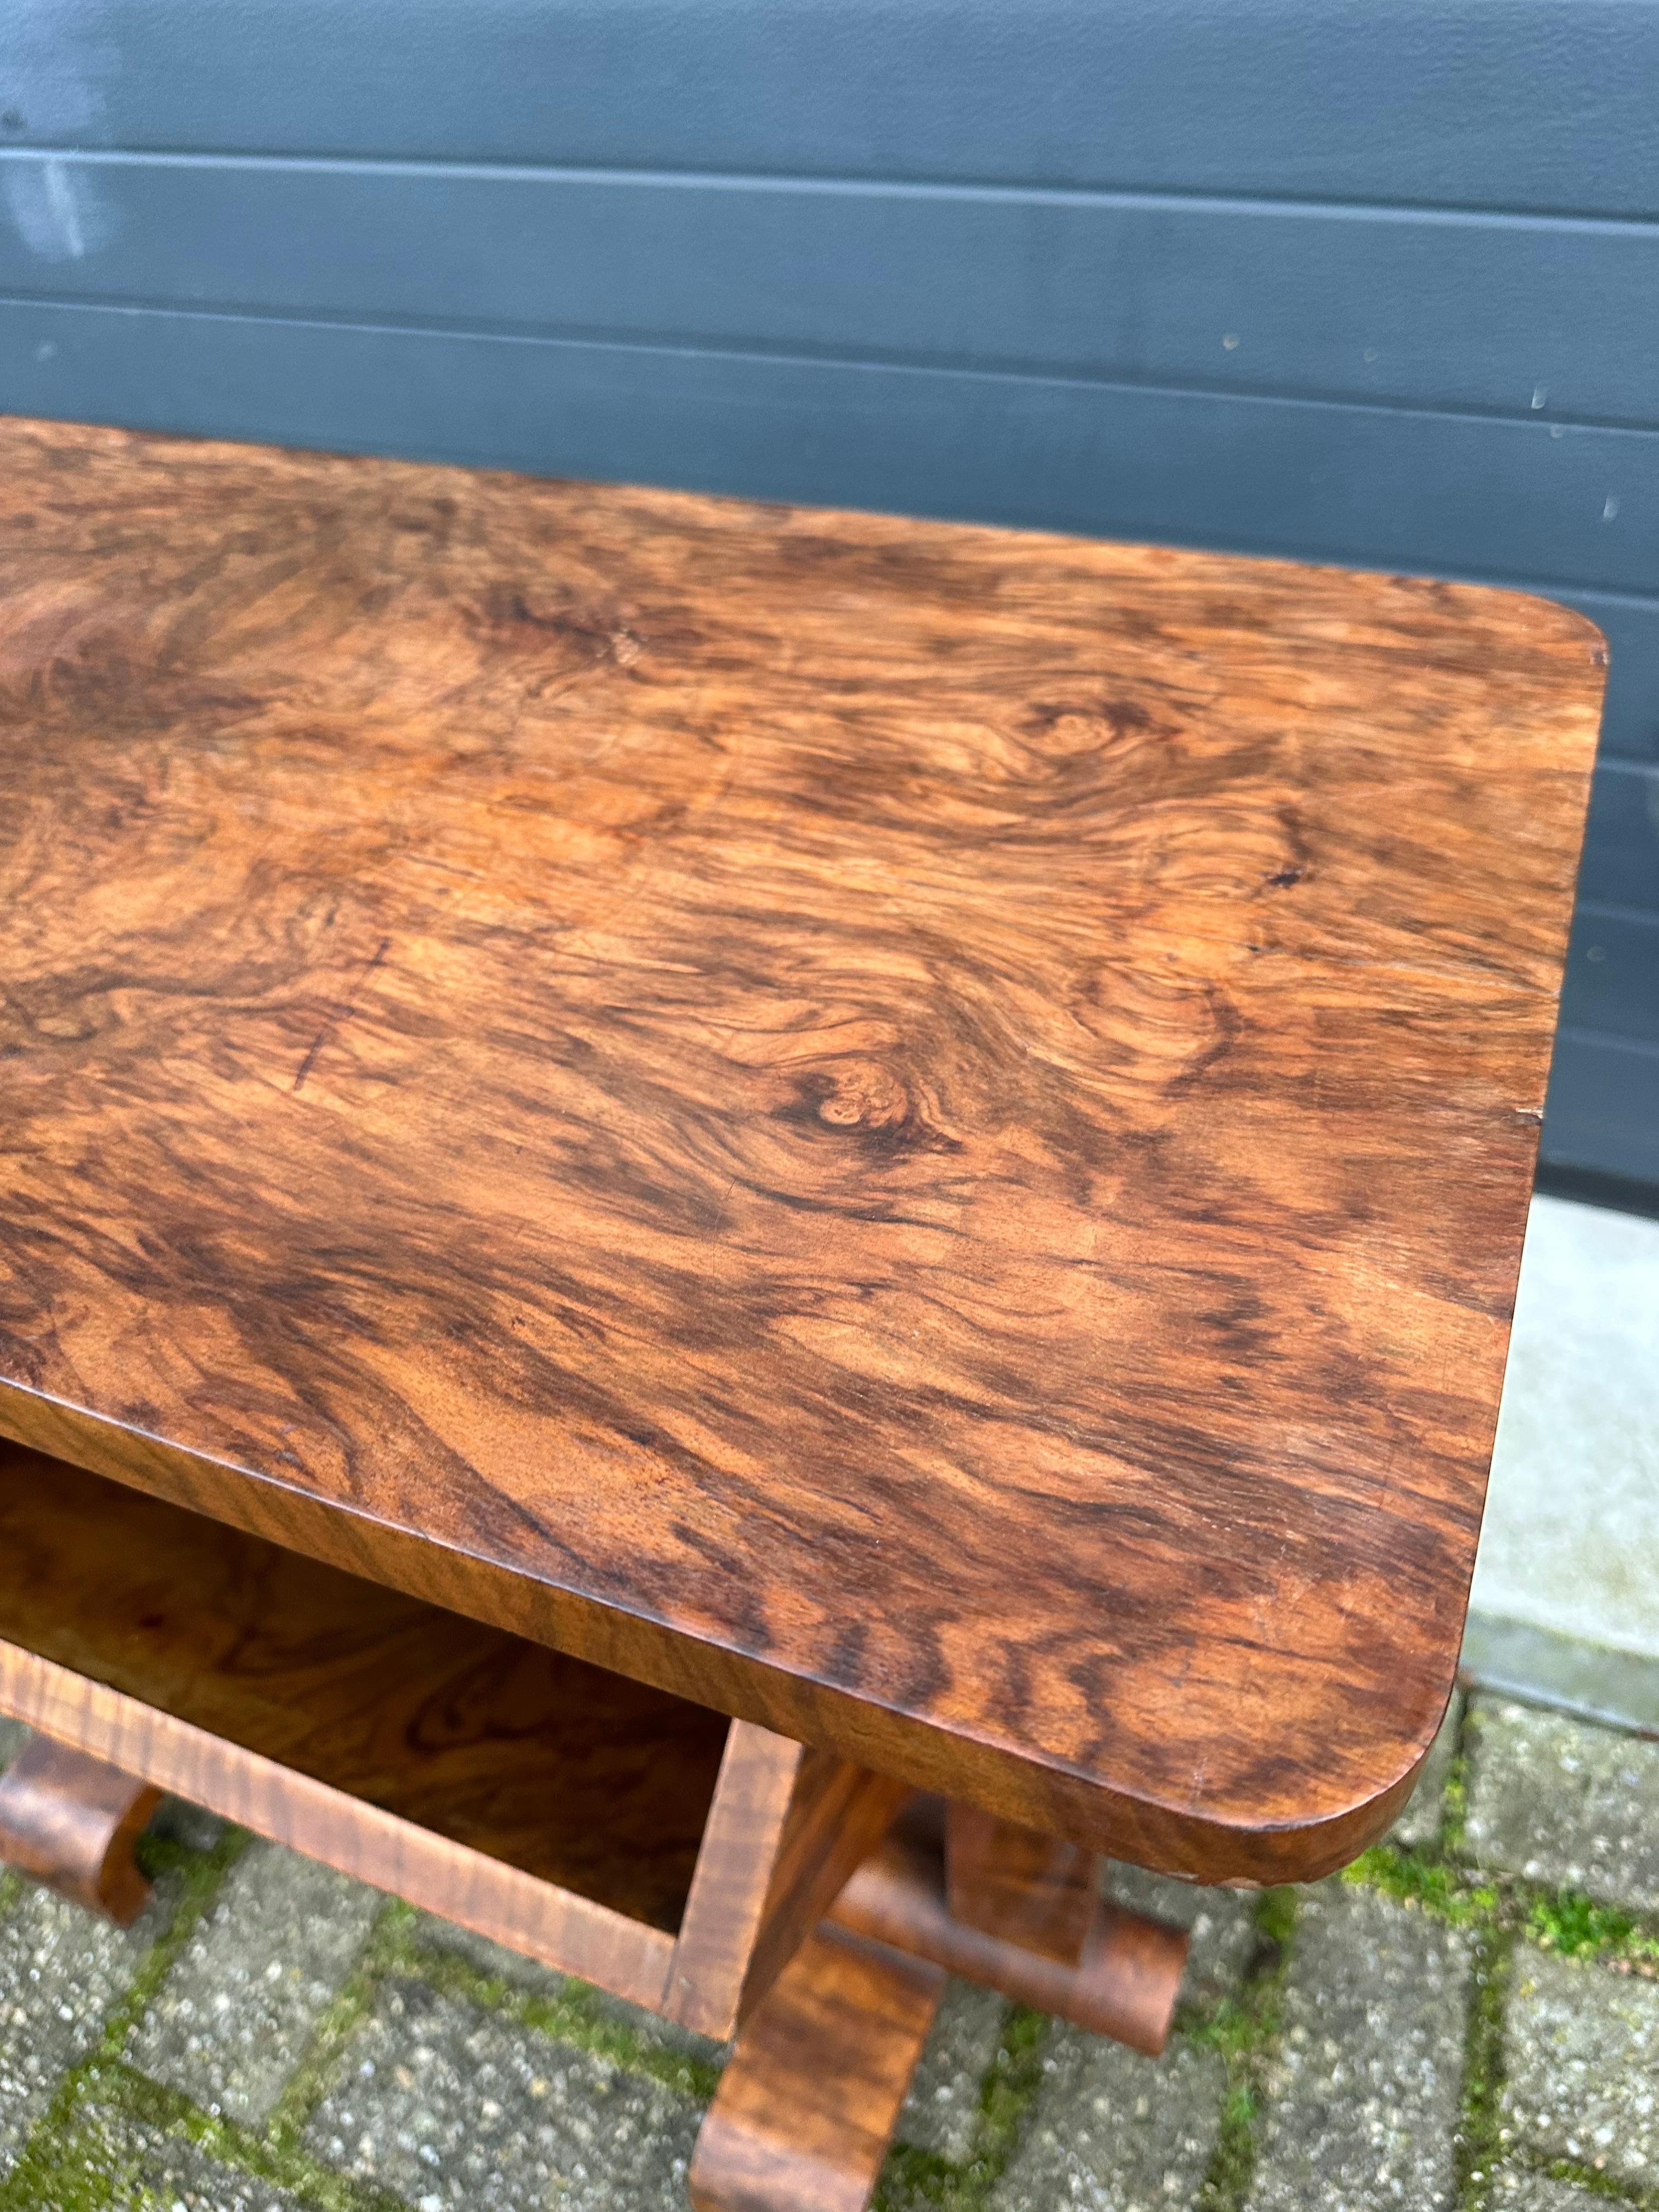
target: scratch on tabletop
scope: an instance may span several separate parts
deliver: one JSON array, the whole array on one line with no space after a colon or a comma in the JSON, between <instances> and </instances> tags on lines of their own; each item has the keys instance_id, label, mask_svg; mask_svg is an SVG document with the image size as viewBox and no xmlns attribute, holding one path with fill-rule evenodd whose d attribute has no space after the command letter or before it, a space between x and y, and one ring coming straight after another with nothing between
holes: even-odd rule
<instances>
[{"instance_id":1,"label":"scratch on tabletop","mask_svg":"<svg viewBox=\"0 0 1659 2212\"><path fill-rule=\"evenodd\" d=\"M351 985L352 1000L325 1020L304 1055L290 1090L293 1095L299 1093L324 1048L343 1024L354 1018L358 1010L357 998L374 973L383 964L392 942L391 937L385 937Z\"/></svg>"}]
</instances>

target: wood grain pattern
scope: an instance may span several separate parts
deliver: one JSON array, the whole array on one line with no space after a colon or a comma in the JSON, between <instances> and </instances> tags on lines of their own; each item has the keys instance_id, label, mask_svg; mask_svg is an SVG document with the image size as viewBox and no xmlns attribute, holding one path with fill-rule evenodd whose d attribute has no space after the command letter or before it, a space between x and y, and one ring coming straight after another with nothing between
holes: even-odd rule
<instances>
[{"instance_id":1,"label":"wood grain pattern","mask_svg":"<svg viewBox=\"0 0 1659 2212\"><path fill-rule=\"evenodd\" d=\"M734 1720L729 1733L714 1802L710 1807L662 2008L668 2016L708 2036L725 2040L735 2031L744 1984L775 1869L779 1845L800 1792L804 1747L752 1724Z\"/></svg>"},{"instance_id":2,"label":"wood grain pattern","mask_svg":"<svg viewBox=\"0 0 1659 2212\"><path fill-rule=\"evenodd\" d=\"M81 1905L128 1926L139 1917L151 1893L151 1886L136 1863L132 1849L160 1799L159 1789L101 1760L45 1737L35 1736L0 1774L0 1861L32 1875Z\"/></svg>"},{"instance_id":3,"label":"wood grain pattern","mask_svg":"<svg viewBox=\"0 0 1659 2212\"><path fill-rule=\"evenodd\" d=\"M744 2020L770 1987L860 1863L874 1849L911 1793L908 1786L822 1753L808 1749L803 1756L798 1788L781 1833L740 1992L737 2018Z\"/></svg>"},{"instance_id":4,"label":"wood grain pattern","mask_svg":"<svg viewBox=\"0 0 1659 2212\"><path fill-rule=\"evenodd\" d=\"M1279 1880L1335 1864L1387 1823L1434 1730L1455 1659L1498 1396L1601 681L1595 634L1561 608L1480 590L986 531L14 423L0 441L0 1426L42 1447L1032 1826L1195 1875Z\"/></svg>"},{"instance_id":5,"label":"wood grain pattern","mask_svg":"<svg viewBox=\"0 0 1659 2212\"><path fill-rule=\"evenodd\" d=\"M688 2177L694 2212L864 2212L871 2198L908 2083L944 1989L946 1977L939 1968L836 1929L824 1928L810 1936L756 2013L729 2060L699 2135Z\"/></svg>"},{"instance_id":6,"label":"wood grain pattern","mask_svg":"<svg viewBox=\"0 0 1659 2212\"><path fill-rule=\"evenodd\" d=\"M1019 1938L957 1919L947 1899L944 1857L929 1816L939 1809L921 1800L917 1820L908 1816L857 1869L830 1908L829 1918L836 1926L930 1961L947 1972L996 1990L1015 2002L1059 2017L1156 2057L1164 2049L1177 2001L1189 1941L1184 1930L1097 1898L1077 1955L1066 1962L1031 1948Z\"/></svg>"},{"instance_id":7,"label":"wood grain pattern","mask_svg":"<svg viewBox=\"0 0 1659 2212\"><path fill-rule=\"evenodd\" d=\"M1094 1917L1099 1893L1097 1856L1073 1844L999 1820L978 1808L954 1803L946 1808L944 1838L946 1888L950 1913L963 1923L1018 1943L1063 1963L1075 1965Z\"/></svg>"},{"instance_id":8,"label":"wood grain pattern","mask_svg":"<svg viewBox=\"0 0 1659 2212\"><path fill-rule=\"evenodd\" d=\"M741 1722L734 1721L700 1851L663 2008L669 2017L713 2038L728 2038L765 1995L861 1860L872 1850L909 1794L907 1786Z\"/></svg>"},{"instance_id":9,"label":"wood grain pattern","mask_svg":"<svg viewBox=\"0 0 1659 2212\"><path fill-rule=\"evenodd\" d=\"M333 1569L62 1462L0 1443L0 1708L69 1745L70 1782L90 1753L556 1966L722 2039L732 2034L903 1801L905 1786ZM38 1789L0 1778L0 1857L52 1826L57 1767ZM86 1875L92 1843L73 1852L62 1837L34 1851L34 1871Z\"/></svg>"},{"instance_id":10,"label":"wood grain pattern","mask_svg":"<svg viewBox=\"0 0 1659 2212\"><path fill-rule=\"evenodd\" d=\"M0 1444L0 1639L459 1844L672 1935L678 1929L694 1875L729 1724L720 1716L343 1573L82 1471ZM754 1893L763 1896L781 1820L754 1823Z\"/></svg>"},{"instance_id":11,"label":"wood grain pattern","mask_svg":"<svg viewBox=\"0 0 1659 2212\"><path fill-rule=\"evenodd\" d=\"M0 1711L253 1831L642 2006L657 2007L671 1968L675 1942L668 1934L439 1835L7 1642L0 1641Z\"/></svg>"}]
</instances>

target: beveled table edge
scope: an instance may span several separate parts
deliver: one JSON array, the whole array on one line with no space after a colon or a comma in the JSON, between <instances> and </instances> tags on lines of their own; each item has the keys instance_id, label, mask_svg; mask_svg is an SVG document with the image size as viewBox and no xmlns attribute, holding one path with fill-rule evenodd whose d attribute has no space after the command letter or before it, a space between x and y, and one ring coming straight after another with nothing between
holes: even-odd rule
<instances>
[{"instance_id":1,"label":"beveled table edge","mask_svg":"<svg viewBox=\"0 0 1659 2212\"><path fill-rule=\"evenodd\" d=\"M1250 1824L1121 1791L1109 1782L1019 1743L961 1731L805 1677L768 1657L705 1643L653 1617L608 1605L337 1504L326 1504L277 1478L228 1464L15 1383L0 1383L0 1435L364 1577L510 1632L936 1793L978 1803L1006 1819L1073 1839L1111 1857L1202 1883L1261 1886L1315 1880L1346 1864L1386 1832L1410 1795L1455 1682L1456 1645L1447 1650L1445 1697L1395 1774L1355 1802L1316 1809L1304 1821Z\"/></svg>"}]
</instances>

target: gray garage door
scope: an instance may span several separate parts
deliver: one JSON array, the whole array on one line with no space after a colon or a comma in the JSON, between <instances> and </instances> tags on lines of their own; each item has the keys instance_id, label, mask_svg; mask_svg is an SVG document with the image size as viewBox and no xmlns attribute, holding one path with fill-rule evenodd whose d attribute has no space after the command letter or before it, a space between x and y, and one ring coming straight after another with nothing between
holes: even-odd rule
<instances>
[{"instance_id":1,"label":"gray garage door","mask_svg":"<svg viewBox=\"0 0 1659 2212\"><path fill-rule=\"evenodd\" d=\"M1588 611L1613 641L1612 686L1544 1148L1557 1180L1650 1203L1659 1188L1659 10L1655 0L12 0L0 16L0 408L1393 565L1547 588Z\"/></svg>"}]
</instances>

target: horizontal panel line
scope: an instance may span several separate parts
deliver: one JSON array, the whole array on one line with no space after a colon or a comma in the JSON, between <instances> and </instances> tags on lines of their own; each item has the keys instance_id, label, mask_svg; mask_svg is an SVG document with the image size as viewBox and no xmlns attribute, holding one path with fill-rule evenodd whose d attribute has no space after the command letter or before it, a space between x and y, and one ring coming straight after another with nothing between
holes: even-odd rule
<instances>
[{"instance_id":1,"label":"horizontal panel line","mask_svg":"<svg viewBox=\"0 0 1659 2212\"><path fill-rule=\"evenodd\" d=\"M1406 573L1525 592L1589 609L1626 609L1642 617L1659 611L1659 593L1632 588L1623 580L1586 574L1581 559L1574 574L1508 565L1486 557L1449 561L1421 541L1382 550L1354 533L1248 528L1235 516L1223 528L1183 524L1161 526L1155 514L1138 514L1132 529L1079 517L1061 520L954 501L848 495L750 487L745 495L905 513L1197 547L1340 567L1361 572ZM152 405L139 410L84 394L73 405L46 388L30 390L25 404L15 384L21 361L14 368L9 411L59 418L97 421L185 434L265 438L295 447L402 455L416 460L633 481L688 481L682 472L569 465L554 467L527 454L519 441L471 438L459 452L453 438L408 435L388 422L371 433L361 424L349 432L313 422L303 434L270 428L219 428ZM788 368L823 375L836 365L686 347L672 349L584 346L552 340L514 341L402 330L392 325L325 324L222 315L182 308L161 313L71 301L46 305L26 299L9 302L11 312L31 312L38 317L118 317L169 333L167 343L189 343L184 334L193 325L225 331L448 345L538 345L572 360L609 353L644 364L661 362L692 370L708 368ZM1303 416L1401 421L1400 412L1333 403L1264 400L1233 392L1225 398L1118 387L1126 404L1157 404L1163 399L1189 406L1250 408L1258 415L1281 415L1289 408ZM927 374L854 363L847 373L895 378ZM959 370L937 373L946 380L994 385L1000 381ZM1063 397L1069 388L1064 381L1030 382L1026 387ZM692 478L697 488L744 491L742 487ZM769 405L789 411L789 397L774 392ZM1619 432L1602 435L1652 437L1653 434ZM1090 386L1069 387L1086 397ZM0 315L9 304L0 295Z\"/></svg>"},{"instance_id":2,"label":"horizontal panel line","mask_svg":"<svg viewBox=\"0 0 1659 2212\"><path fill-rule=\"evenodd\" d=\"M1659 927L1659 907L1587 898L1581 896L1577 903L1577 915L1583 919L1636 922L1646 927Z\"/></svg>"},{"instance_id":3,"label":"horizontal panel line","mask_svg":"<svg viewBox=\"0 0 1659 2212\"><path fill-rule=\"evenodd\" d=\"M161 316L388 335L427 335L505 343L600 349L703 358L861 369L997 383L1016 383L1210 399L1275 407L1316 406L1369 416L1497 423L1529 431L1537 439L1559 439L1579 432L1647 441L1659 437L1659 420L1650 423L1589 416L1550 416L1528 410L1437 405L1292 386L1242 386L1193 378L1178 382L1120 374L1093 375L1056 364L996 358L963 363L959 358L848 347L772 345L754 338L699 339L668 331L647 332L623 326L528 324L413 316L380 318L248 304L215 306L161 295L134 299L13 289L0 294L0 308Z\"/></svg>"},{"instance_id":4,"label":"horizontal panel line","mask_svg":"<svg viewBox=\"0 0 1659 2212\"><path fill-rule=\"evenodd\" d=\"M1623 215L1547 208L1511 208L1241 191L1230 193L1115 185L1071 185L1050 183L687 169L533 162L491 162L446 158L8 145L0 149L0 163L70 161L88 165L477 180L605 185L665 189L915 199L1225 214L1267 212L1336 221L1370 220L1419 226L1546 229L1596 234L1659 231L1659 211Z\"/></svg>"},{"instance_id":5,"label":"horizontal panel line","mask_svg":"<svg viewBox=\"0 0 1659 2212\"><path fill-rule=\"evenodd\" d=\"M1617 1048L1654 1062L1656 1079L1659 1079L1659 1041L1632 1036L1628 1034L1562 1023L1557 1031L1557 1048L1565 1041Z\"/></svg>"},{"instance_id":6,"label":"horizontal panel line","mask_svg":"<svg viewBox=\"0 0 1659 2212\"><path fill-rule=\"evenodd\" d=\"M1648 594L1615 587L1561 582L1559 586L1560 593L1571 596L1575 602L1593 601L1612 607L1650 610L1659 605L1659 591ZM1629 752L1613 745L1599 757L1622 764L1650 766L1656 764L1653 751Z\"/></svg>"}]
</instances>

